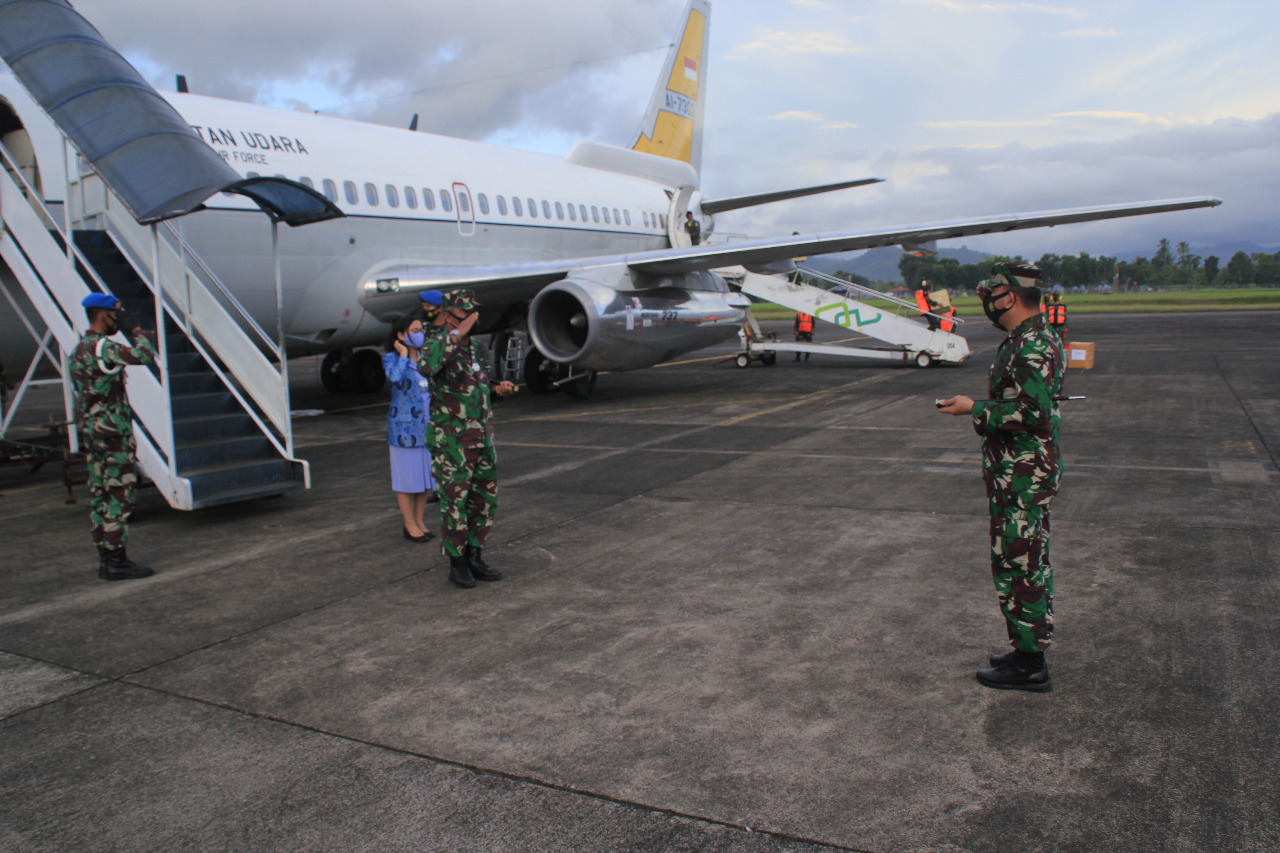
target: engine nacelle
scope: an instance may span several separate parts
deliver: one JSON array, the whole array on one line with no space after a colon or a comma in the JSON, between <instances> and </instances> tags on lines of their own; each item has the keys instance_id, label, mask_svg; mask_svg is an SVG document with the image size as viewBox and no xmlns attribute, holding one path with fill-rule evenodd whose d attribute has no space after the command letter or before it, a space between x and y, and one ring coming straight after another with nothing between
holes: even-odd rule
<instances>
[{"instance_id":1,"label":"engine nacelle","mask_svg":"<svg viewBox=\"0 0 1280 853\"><path fill-rule=\"evenodd\" d=\"M531 303L527 325L534 343L546 359L588 370L619 371L646 367L690 351L721 342L735 335L745 317L746 298L730 292L721 278L706 271L666 278L651 288L621 290L614 286L584 279L564 279L546 286Z\"/></svg>"}]
</instances>

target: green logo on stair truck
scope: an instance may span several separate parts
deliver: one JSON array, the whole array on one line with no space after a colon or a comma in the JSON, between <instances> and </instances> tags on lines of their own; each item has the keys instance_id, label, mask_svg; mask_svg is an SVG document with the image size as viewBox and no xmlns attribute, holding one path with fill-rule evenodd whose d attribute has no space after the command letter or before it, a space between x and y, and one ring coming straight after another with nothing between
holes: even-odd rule
<instances>
[{"instance_id":1,"label":"green logo on stair truck","mask_svg":"<svg viewBox=\"0 0 1280 853\"><path fill-rule=\"evenodd\" d=\"M843 327L848 328L854 325L859 328L878 322L883 318L879 311L871 312L874 316L866 320L862 320L859 309L850 309L845 303L835 303L818 309L815 316ZM832 310L839 312L835 317L822 317L823 313Z\"/></svg>"}]
</instances>

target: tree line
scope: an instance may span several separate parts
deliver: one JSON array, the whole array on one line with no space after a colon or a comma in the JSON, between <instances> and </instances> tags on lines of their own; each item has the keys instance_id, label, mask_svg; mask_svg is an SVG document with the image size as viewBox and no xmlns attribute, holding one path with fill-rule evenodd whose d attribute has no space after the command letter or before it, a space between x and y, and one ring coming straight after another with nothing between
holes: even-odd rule
<instances>
[{"instance_id":1,"label":"tree line","mask_svg":"<svg viewBox=\"0 0 1280 853\"><path fill-rule=\"evenodd\" d=\"M1216 255L1202 257L1192 252L1188 243L1179 241L1175 246L1167 239L1161 239L1153 256L1123 262L1112 256L1093 257L1084 252L1074 255L1044 254L1035 263L1043 271L1042 287L1059 285L1069 291L1076 288L1092 291L1105 284L1118 291L1207 287L1280 286L1280 253L1235 253L1224 266ZM929 282L931 289L972 292L982 281L992 278L994 264L1007 261L1026 262L1021 256L1011 257L995 256L970 264L962 264L955 259L932 256L919 257L905 253L898 265L907 288L915 290L922 280ZM836 276L864 284L873 285L867 277L842 271Z\"/></svg>"}]
</instances>

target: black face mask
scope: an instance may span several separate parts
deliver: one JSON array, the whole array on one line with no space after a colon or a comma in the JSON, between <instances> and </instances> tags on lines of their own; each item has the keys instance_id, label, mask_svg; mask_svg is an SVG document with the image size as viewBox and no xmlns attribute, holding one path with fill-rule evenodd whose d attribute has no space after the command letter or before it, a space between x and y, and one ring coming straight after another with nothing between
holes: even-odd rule
<instances>
[{"instance_id":1,"label":"black face mask","mask_svg":"<svg viewBox=\"0 0 1280 853\"><path fill-rule=\"evenodd\" d=\"M1006 296L1011 295L1009 291L1003 293L995 295L989 294L984 295L982 301L984 313L996 326L1003 328L1000 324L1000 319L1013 305L1002 308L995 307L994 303Z\"/></svg>"}]
</instances>

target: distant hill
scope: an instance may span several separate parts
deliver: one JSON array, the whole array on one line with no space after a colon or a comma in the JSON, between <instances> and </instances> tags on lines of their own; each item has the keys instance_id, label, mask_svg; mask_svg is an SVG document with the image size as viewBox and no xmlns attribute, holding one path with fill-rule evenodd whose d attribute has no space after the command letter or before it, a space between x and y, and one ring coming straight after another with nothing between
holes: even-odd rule
<instances>
[{"instance_id":1,"label":"distant hill","mask_svg":"<svg viewBox=\"0 0 1280 853\"><path fill-rule=\"evenodd\" d=\"M899 246L872 249L864 251L811 257L805 262L805 266L831 275L841 270L865 276L873 281L894 284L904 284L898 266L903 253ZM963 246L957 249L943 248L939 250L939 257L953 258L962 264L973 264L992 255L969 249Z\"/></svg>"}]
</instances>

